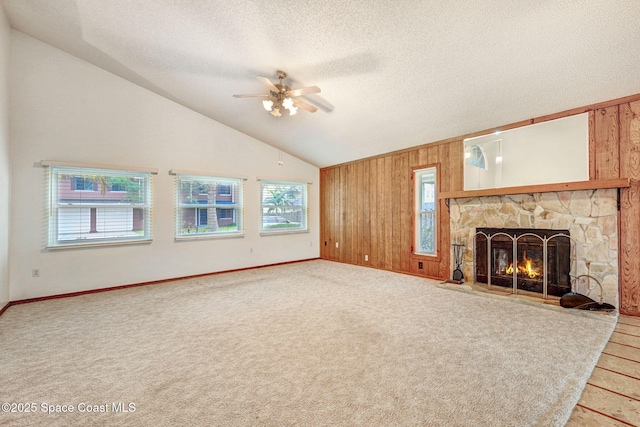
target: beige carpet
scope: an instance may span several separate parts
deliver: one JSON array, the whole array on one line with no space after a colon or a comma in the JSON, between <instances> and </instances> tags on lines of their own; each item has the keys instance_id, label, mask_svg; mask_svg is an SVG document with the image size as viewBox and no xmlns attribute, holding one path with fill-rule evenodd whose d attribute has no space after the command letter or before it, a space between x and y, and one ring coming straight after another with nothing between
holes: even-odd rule
<instances>
[{"instance_id":1,"label":"beige carpet","mask_svg":"<svg viewBox=\"0 0 640 427\"><path fill-rule=\"evenodd\" d=\"M564 425L615 325L615 316L579 316L563 311L522 304L500 297L487 297L437 288L434 281L377 270L318 260L10 307L0 319L0 402L32 403L36 413L0 413L0 425L106 426L110 425L275 426L557 426ZM72 405L74 413L45 414L41 411L49 405ZM115 412L119 404L135 412ZM86 412L86 407L109 412Z\"/></svg>"}]
</instances>

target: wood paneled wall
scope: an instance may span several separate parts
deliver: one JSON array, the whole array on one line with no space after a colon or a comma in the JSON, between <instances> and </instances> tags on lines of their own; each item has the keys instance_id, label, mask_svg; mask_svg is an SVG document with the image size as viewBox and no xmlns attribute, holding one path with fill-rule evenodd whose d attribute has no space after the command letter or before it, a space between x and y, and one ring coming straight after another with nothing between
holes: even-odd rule
<instances>
[{"instance_id":1,"label":"wood paneled wall","mask_svg":"<svg viewBox=\"0 0 640 427\"><path fill-rule=\"evenodd\" d=\"M417 274L440 279L449 277L450 253L449 237L450 229L446 200L439 201L438 255L434 257L414 255L412 251L414 232L413 170L432 165L438 166L439 177L439 191L451 191L462 188L462 173L463 155L462 140L425 146L328 168L321 169L321 257L326 259L400 272Z\"/></svg>"},{"instance_id":2,"label":"wood paneled wall","mask_svg":"<svg viewBox=\"0 0 640 427\"><path fill-rule=\"evenodd\" d=\"M620 313L640 316L640 100L629 101L594 109L590 114L590 179L631 178L631 187L620 189L619 242L619 275Z\"/></svg>"},{"instance_id":3,"label":"wood paneled wall","mask_svg":"<svg viewBox=\"0 0 640 427\"><path fill-rule=\"evenodd\" d=\"M439 192L463 191L463 138L490 133L496 129L490 129L472 134L375 157L321 169L321 258L439 279L450 278L450 228L448 211L445 200L439 201L438 255L434 257L417 256L412 253L414 224L413 169L437 164L439 173ZM589 111L590 159L590 179L632 178L632 187L621 190L619 243L620 287L620 311L624 314L640 316L640 94L629 97L499 127L503 130Z\"/></svg>"}]
</instances>

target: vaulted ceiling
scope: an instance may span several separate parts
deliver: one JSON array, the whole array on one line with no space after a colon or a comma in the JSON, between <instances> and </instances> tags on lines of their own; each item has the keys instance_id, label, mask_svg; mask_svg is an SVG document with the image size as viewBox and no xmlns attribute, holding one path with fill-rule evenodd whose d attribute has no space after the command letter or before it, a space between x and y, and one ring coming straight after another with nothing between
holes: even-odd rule
<instances>
[{"instance_id":1,"label":"vaulted ceiling","mask_svg":"<svg viewBox=\"0 0 640 427\"><path fill-rule=\"evenodd\" d=\"M321 167L397 150L640 92L640 2L636 0L540 0L534 1L488 0L471 1L383 0L344 1L334 0L235 0L231 1L171 0L1 0L12 27L257 139ZM273 117L264 110L258 98L234 99L233 94L269 92L254 76L263 75L275 81L278 68L290 74L284 82L293 88L316 85L323 91L300 99L319 108L314 114L302 110L295 116Z\"/></svg>"}]
</instances>

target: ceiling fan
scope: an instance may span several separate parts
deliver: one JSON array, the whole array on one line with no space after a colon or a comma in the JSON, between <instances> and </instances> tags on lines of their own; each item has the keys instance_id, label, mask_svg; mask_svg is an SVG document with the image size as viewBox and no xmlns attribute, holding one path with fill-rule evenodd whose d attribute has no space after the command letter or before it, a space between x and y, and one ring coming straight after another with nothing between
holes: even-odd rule
<instances>
[{"instance_id":1,"label":"ceiling fan","mask_svg":"<svg viewBox=\"0 0 640 427\"><path fill-rule=\"evenodd\" d=\"M274 84L267 77L257 76L257 78L269 88L270 94L242 94L232 95L236 98L248 98L252 97L263 98L263 107L274 116L279 117L282 115L281 108L288 110L290 115L296 114L299 107L312 113L317 111L317 108L296 98L302 95L317 93L321 91L319 87L315 86L293 89L283 83L283 79L287 77L286 71L278 70L277 75L280 82Z\"/></svg>"}]
</instances>

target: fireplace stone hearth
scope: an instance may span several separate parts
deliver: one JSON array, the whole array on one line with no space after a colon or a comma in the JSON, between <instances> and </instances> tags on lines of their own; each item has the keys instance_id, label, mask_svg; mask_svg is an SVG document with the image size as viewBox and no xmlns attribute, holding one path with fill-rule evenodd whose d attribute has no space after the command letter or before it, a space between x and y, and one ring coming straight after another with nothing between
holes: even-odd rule
<instances>
[{"instance_id":1,"label":"fireplace stone hearth","mask_svg":"<svg viewBox=\"0 0 640 427\"><path fill-rule=\"evenodd\" d=\"M569 274L571 279L581 275L591 275L602 285L603 290L602 295L603 301L618 306L618 194L616 189L591 190L570 191L449 199L449 206L452 241L463 241L467 243L464 251L462 269L467 282L474 282L476 271L476 257L474 249L476 231L480 228L534 229L568 230L575 254Z\"/></svg>"}]
</instances>

